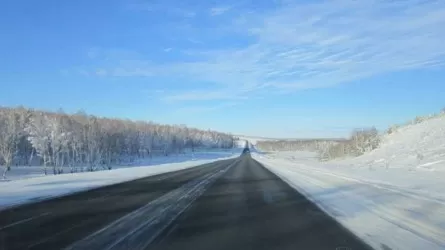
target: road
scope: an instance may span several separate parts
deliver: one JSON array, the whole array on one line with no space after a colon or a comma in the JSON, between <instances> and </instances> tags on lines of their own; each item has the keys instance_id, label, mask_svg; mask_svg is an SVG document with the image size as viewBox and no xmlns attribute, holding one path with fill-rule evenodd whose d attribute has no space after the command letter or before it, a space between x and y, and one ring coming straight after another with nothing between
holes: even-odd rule
<instances>
[{"instance_id":1,"label":"road","mask_svg":"<svg viewBox=\"0 0 445 250\"><path fill-rule=\"evenodd\" d=\"M228 249L232 250L265 249L322 249L343 250L372 249L364 243L287 184L250 157L249 153L235 159L221 161L183 170L150 177L41 202L27 205L0 212L0 249L10 250L21 249L172 249Z\"/></svg>"}]
</instances>

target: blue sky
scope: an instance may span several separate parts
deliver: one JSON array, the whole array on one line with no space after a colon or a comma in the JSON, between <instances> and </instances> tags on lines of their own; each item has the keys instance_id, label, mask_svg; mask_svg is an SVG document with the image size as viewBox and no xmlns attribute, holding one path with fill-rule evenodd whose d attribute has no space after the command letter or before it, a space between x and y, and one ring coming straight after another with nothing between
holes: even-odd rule
<instances>
[{"instance_id":1,"label":"blue sky","mask_svg":"<svg viewBox=\"0 0 445 250\"><path fill-rule=\"evenodd\" d=\"M82 109L91 114L193 126L240 134L273 137L328 137L347 136L351 129L373 125L383 129L392 124L404 122L417 116L436 112L445 106L445 1L400 0L396 1L372 0L355 1L345 0L319 1L261 0L238 1L118 0L78 0L74 1L42 0L2 0L0 4L0 106L24 105L28 107L73 112Z\"/></svg>"}]
</instances>

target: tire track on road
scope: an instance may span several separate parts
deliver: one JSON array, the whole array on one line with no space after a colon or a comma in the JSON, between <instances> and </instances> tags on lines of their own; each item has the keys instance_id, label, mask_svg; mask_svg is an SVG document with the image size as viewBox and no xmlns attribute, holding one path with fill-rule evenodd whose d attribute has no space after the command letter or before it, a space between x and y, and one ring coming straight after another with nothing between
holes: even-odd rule
<instances>
[{"instance_id":1,"label":"tire track on road","mask_svg":"<svg viewBox=\"0 0 445 250\"><path fill-rule=\"evenodd\" d=\"M99 249L107 250L126 249L143 249L166 228L202 194L206 189L210 185L236 163L235 162L227 166L223 165L206 175L190 181L182 186L166 194L112 223L100 230L66 248L68 250Z\"/></svg>"},{"instance_id":2,"label":"tire track on road","mask_svg":"<svg viewBox=\"0 0 445 250\"><path fill-rule=\"evenodd\" d=\"M205 250L210 249L215 250L224 249L237 250L263 250L277 249L281 250L312 249L329 250L338 249L371 250L369 246L323 211L305 197L260 164L252 159L247 153L238 164L220 178L180 216L170 228L145 249L156 250L180 250L184 249Z\"/></svg>"},{"instance_id":3,"label":"tire track on road","mask_svg":"<svg viewBox=\"0 0 445 250\"><path fill-rule=\"evenodd\" d=\"M35 249L61 249L99 229L109 223L139 208L189 181L200 177L235 160L229 159L174 172L166 173L106 187L99 188L58 198L25 205L6 210L0 211L0 237L0 248L4 250ZM44 213L50 213L45 216L37 217Z\"/></svg>"}]
</instances>

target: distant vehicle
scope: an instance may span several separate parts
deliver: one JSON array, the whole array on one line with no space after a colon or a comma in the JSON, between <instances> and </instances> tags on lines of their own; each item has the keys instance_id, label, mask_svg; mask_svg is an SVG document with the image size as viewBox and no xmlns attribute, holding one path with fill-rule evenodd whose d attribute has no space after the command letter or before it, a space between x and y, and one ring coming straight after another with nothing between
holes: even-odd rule
<instances>
[{"instance_id":1,"label":"distant vehicle","mask_svg":"<svg viewBox=\"0 0 445 250\"><path fill-rule=\"evenodd\" d=\"M248 153L250 153L250 149L248 148L244 148L243 153L243 154Z\"/></svg>"}]
</instances>

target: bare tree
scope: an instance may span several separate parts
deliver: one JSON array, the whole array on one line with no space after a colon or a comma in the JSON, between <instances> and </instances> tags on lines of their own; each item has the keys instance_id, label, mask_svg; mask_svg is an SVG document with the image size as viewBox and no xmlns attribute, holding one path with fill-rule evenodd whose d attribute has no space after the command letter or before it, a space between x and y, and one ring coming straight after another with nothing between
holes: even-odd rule
<instances>
[{"instance_id":1,"label":"bare tree","mask_svg":"<svg viewBox=\"0 0 445 250\"><path fill-rule=\"evenodd\" d=\"M13 159L13 158L17 152L17 147L19 139L21 133L19 123L19 118L17 113L11 110L3 110L0 114L0 156L4 164L3 178L6 178L6 174L10 169Z\"/></svg>"},{"instance_id":2,"label":"bare tree","mask_svg":"<svg viewBox=\"0 0 445 250\"><path fill-rule=\"evenodd\" d=\"M377 129L373 127L374 128L366 129L358 129L352 132L351 139L354 146L355 152L356 150L357 155L360 155L373 150L378 147L379 143L380 143Z\"/></svg>"},{"instance_id":3,"label":"bare tree","mask_svg":"<svg viewBox=\"0 0 445 250\"><path fill-rule=\"evenodd\" d=\"M75 172L79 169L83 171L85 166L89 172L99 167L111 169L112 164L139 158L152 157L155 152L162 152L165 156L174 153L179 154L189 147L192 151L200 147L210 147L231 148L234 144L234 139L232 135L209 130L200 130L192 128L188 128L184 125L163 125L149 122L102 118L88 115L84 112L79 112L72 115L65 114L61 111L55 113L38 111L22 108L9 109L0 107L0 164L5 164L7 170L13 163L30 162L34 159L42 160L46 175L48 166L52 166L53 174L62 173L65 166L69 166L71 172Z\"/></svg>"},{"instance_id":4,"label":"bare tree","mask_svg":"<svg viewBox=\"0 0 445 250\"><path fill-rule=\"evenodd\" d=\"M42 157L44 166L44 173L47 174L47 165L51 162L50 151L51 151L50 146L50 133L48 123L48 119L47 115L43 114L38 114L33 115L29 124L27 124L26 130L29 135L28 139L31 143L40 157Z\"/></svg>"}]
</instances>

